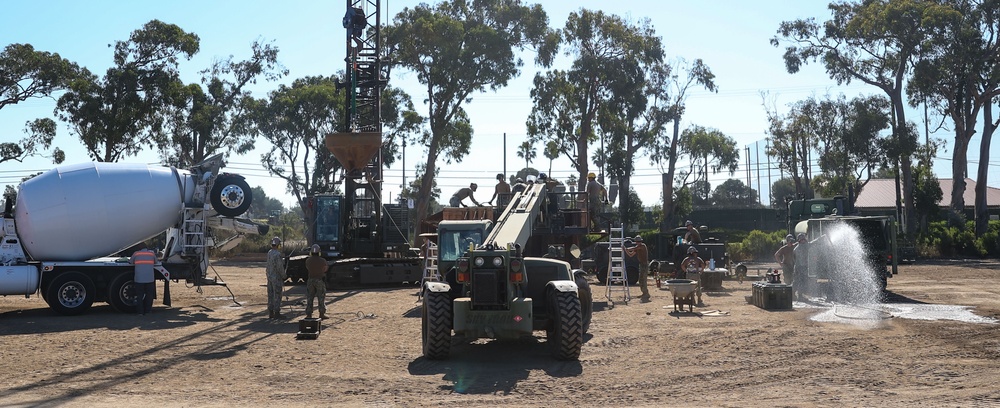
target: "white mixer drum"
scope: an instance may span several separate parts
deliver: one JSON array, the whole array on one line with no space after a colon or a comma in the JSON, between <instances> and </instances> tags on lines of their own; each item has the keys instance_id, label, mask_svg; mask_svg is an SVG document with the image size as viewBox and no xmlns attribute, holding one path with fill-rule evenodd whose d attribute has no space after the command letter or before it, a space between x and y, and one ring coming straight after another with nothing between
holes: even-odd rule
<instances>
[{"instance_id":1,"label":"white mixer drum","mask_svg":"<svg viewBox=\"0 0 1000 408\"><path fill-rule=\"evenodd\" d=\"M169 167L150 166L142 164L92 162L58 167L21 184L16 200L15 217L18 234L27 253L32 259L48 261L79 261L112 254L139 242L155 236L181 220L184 202L190 200L194 185L188 172Z\"/></svg>"}]
</instances>

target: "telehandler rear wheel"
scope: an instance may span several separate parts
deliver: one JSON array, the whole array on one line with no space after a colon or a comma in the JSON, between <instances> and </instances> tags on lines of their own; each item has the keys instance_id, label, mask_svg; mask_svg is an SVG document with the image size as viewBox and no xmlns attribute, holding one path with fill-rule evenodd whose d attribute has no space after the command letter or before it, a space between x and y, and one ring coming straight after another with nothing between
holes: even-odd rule
<instances>
[{"instance_id":1,"label":"telehandler rear wheel","mask_svg":"<svg viewBox=\"0 0 1000 408\"><path fill-rule=\"evenodd\" d=\"M577 360L581 353L583 341L584 325L580 300L576 293L568 292L562 292L552 291L549 295L549 308L552 318L552 326L547 332L547 339L554 357L559 360Z\"/></svg>"},{"instance_id":2,"label":"telehandler rear wheel","mask_svg":"<svg viewBox=\"0 0 1000 408\"><path fill-rule=\"evenodd\" d=\"M422 337L423 353L426 358L436 360L445 359L449 357L452 337L452 322L453 310L452 301L448 293L442 293L425 291L422 312Z\"/></svg>"}]
</instances>

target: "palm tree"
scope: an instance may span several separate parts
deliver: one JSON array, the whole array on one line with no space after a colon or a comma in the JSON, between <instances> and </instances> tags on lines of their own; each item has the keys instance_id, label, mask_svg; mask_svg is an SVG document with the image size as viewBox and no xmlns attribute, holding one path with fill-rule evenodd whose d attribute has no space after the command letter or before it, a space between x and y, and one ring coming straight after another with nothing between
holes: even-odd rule
<instances>
[{"instance_id":1,"label":"palm tree","mask_svg":"<svg viewBox=\"0 0 1000 408\"><path fill-rule=\"evenodd\" d=\"M535 148L530 142L526 140L519 147L517 153L518 157L525 159L526 163L525 169L530 167L530 162L537 157L537 153Z\"/></svg>"}]
</instances>

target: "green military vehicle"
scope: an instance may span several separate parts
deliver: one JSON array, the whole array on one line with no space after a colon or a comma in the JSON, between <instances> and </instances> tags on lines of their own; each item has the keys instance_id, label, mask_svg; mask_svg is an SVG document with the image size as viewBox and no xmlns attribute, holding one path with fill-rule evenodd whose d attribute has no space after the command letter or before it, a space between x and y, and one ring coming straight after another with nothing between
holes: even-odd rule
<instances>
[{"instance_id":1,"label":"green military vehicle","mask_svg":"<svg viewBox=\"0 0 1000 408\"><path fill-rule=\"evenodd\" d=\"M874 271L883 291L886 289L889 278L898 273L898 266L896 228L894 218L889 216L829 216L820 218L814 218L799 223L795 228L796 233L805 232L810 242L817 242L809 251L822 250L826 256L835 256L845 248L832 247L828 240L819 239L835 227L842 224L849 224L858 230L861 243L865 249L865 260L869 267ZM821 262L817 270L811 272L816 278L829 280L834 279L834 274L830 273L830 268L836 263L832 262ZM831 282L833 286L838 282Z\"/></svg>"},{"instance_id":2,"label":"green military vehicle","mask_svg":"<svg viewBox=\"0 0 1000 408\"><path fill-rule=\"evenodd\" d=\"M438 266L444 275L444 280L423 282L422 343L424 356L431 359L443 359L449 357L453 336L505 340L531 336L533 331L545 331L553 356L562 360L573 360L579 357L592 314L592 294L584 272L572 269L568 262L556 259L525 256L541 245L533 245L543 236L534 228L545 220L557 218L545 210L545 184L535 184L523 193L517 193L495 224L488 221L442 221L438 226Z\"/></svg>"}]
</instances>

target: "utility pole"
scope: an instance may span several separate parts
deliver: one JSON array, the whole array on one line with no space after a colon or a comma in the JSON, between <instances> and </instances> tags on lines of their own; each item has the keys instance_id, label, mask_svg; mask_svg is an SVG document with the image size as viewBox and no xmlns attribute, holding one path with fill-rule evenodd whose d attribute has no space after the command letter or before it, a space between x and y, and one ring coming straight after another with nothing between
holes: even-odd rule
<instances>
[{"instance_id":1,"label":"utility pole","mask_svg":"<svg viewBox=\"0 0 1000 408\"><path fill-rule=\"evenodd\" d=\"M762 190L761 185L760 172L759 145L759 141L755 142L756 158L757 171L758 187L758 196L759 202L762 206L762 200L761 196Z\"/></svg>"}]
</instances>

